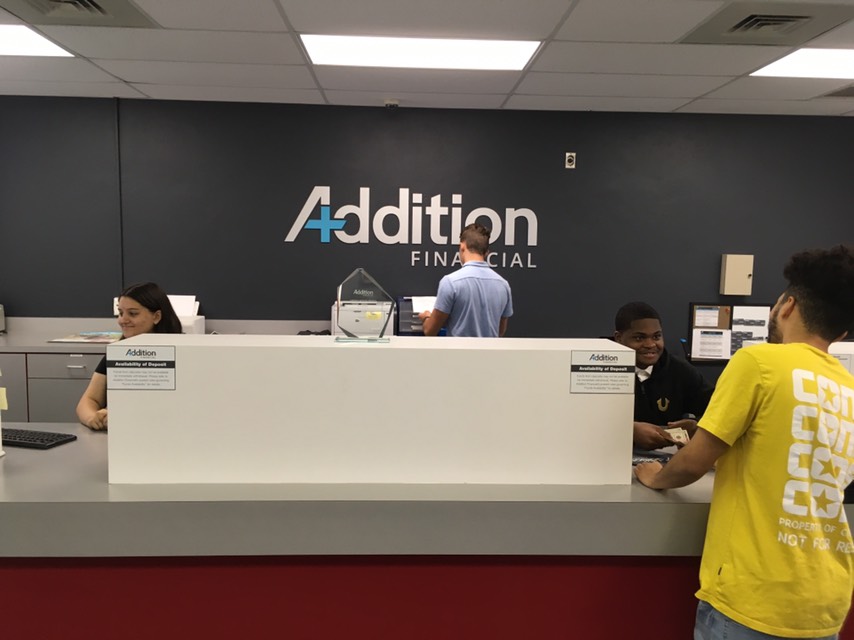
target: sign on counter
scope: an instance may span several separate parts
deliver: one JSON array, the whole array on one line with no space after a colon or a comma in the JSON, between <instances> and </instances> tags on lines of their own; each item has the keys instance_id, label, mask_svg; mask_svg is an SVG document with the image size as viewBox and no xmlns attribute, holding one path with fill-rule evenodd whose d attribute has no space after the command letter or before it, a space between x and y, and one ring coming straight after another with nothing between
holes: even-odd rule
<instances>
[{"instance_id":1,"label":"sign on counter","mask_svg":"<svg viewBox=\"0 0 854 640\"><path fill-rule=\"evenodd\" d=\"M570 393L622 394L634 394L635 365L636 355L634 351L629 352L591 351L571 351Z\"/></svg>"},{"instance_id":2,"label":"sign on counter","mask_svg":"<svg viewBox=\"0 0 854 640\"><path fill-rule=\"evenodd\" d=\"M109 345L107 349L107 390L175 390L175 346L133 346Z\"/></svg>"}]
</instances>

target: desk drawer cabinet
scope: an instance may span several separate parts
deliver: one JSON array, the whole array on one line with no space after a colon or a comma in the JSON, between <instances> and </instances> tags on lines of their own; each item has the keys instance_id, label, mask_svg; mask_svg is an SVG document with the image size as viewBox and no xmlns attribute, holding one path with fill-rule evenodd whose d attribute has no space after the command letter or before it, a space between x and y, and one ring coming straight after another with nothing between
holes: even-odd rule
<instances>
[{"instance_id":1,"label":"desk drawer cabinet","mask_svg":"<svg viewBox=\"0 0 854 640\"><path fill-rule=\"evenodd\" d=\"M97 354L27 354L29 409L29 421L34 422L76 422L76 406L102 356Z\"/></svg>"},{"instance_id":2,"label":"desk drawer cabinet","mask_svg":"<svg viewBox=\"0 0 854 640\"><path fill-rule=\"evenodd\" d=\"M25 354L0 354L0 387L5 387L9 409L2 412L2 420L9 422L26 422L28 418L26 358Z\"/></svg>"}]
</instances>

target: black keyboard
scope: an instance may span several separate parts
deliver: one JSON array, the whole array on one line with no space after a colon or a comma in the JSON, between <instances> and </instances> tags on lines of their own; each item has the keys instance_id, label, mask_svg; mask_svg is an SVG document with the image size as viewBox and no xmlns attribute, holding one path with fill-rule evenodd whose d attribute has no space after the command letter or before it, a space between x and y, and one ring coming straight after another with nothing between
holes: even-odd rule
<instances>
[{"instance_id":1,"label":"black keyboard","mask_svg":"<svg viewBox=\"0 0 854 640\"><path fill-rule=\"evenodd\" d=\"M39 431L25 429L9 428L2 428L2 444L6 446L15 447L21 447L39 449L48 449L77 439L76 435L63 433Z\"/></svg>"}]
</instances>

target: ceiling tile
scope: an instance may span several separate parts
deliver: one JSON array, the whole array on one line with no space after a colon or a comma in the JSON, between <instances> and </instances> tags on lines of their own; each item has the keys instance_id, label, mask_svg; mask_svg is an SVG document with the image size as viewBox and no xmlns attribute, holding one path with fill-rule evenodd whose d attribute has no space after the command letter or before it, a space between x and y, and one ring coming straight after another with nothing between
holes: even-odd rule
<instances>
[{"instance_id":1,"label":"ceiling tile","mask_svg":"<svg viewBox=\"0 0 854 640\"><path fill-rule=\"evenodd\" d=\"M557 95L574 96L612 96L635 97L689 98L701 96L727 82L728 78L717 76L678 76L607 74L572 74L532 72L526 75L515 92L522 94Z\"/></svg>"},{"instance_id":2,"label":"ceiling tile","mask_svg":"<svg viewBox=\"0 0 854 640\"><path fill-rule=\"evenodd\" d=\"M200 86L195 87L185 86L157 85L133 85L148 97L166 100L186 100L234 102L264 102L306 104L316 104L324 102L320 91L312 90L263 88L214 87Z\"/></svg>"},{"instance_id":3,"label":"ceiling tile","mask_svg":"<svg viewBox=\"0 0 854 640\"><path fill-rule=\"evenodd\" d=\"M174 85L235 87L257 87L311 89L315 88L315 84L307 68L300 66L165 62L94 60L93 62L108 72L128 82Z\"/></svg>"},{"instance_id":4,"label":"ceiling tile","mask_svg":"<svg viewBox=\"0 0 854 640\"><path fill-rule=\"evenodd\" d=\"M447 71L420 69L390 69L319 66L313 69L322 88L355 91L392 91L416 93L438 92L443 93L508 93L521 77L521 72L509 71Z\"/></svg>"},{"instance_id":5,"label":"ceiling tile","mask_svg":"<svg viewBox=\"0 0 854 640\"><path fill-rule=\"evenodd\" d=\"M382 107L386 99L396 99L399 103L399 108L454 108L499 109L505 99L505 95L461 94L448 94L427 92L421 93L393 93L389 94L374 92L326 91L326 96L331 104Z\"/></svg>"},{"instance_id":6,"label":"ceiling tile","mask_svg":"<svg viewBox=\"0 0 854 640\"><path fill-rule=\"evenodd\" d=\"M56 96L69 96L113 98L132 98L143 97L135 89L125 84L116 82L110 83L66 82L37 82L0 80L0 94L9 95Z\"/></svg>"},{"instance_id":7,"label":"ceiling tile","mask_svg":"<svg viewBox=\"0 0 854 640\"><path fill-rule=\"evenodd\" d=\"M305 61L290 34L172 30L76 27L43 27L44 33L61 45L84 57L105 59L248 63L267 64L300 64Z\"/></svg>"},{"instance_id":8,"label":"ceiling tile","mask_svg":"<svg viewBox=\"0 0 854 640\"><path fill-rule=\"evenodd\" d=\"M726 100L698 99L679 109L680 112L704 113L732 113L782 115L839 115L848 111L854 106L854 99L829 99L803 101L767 100Z\"/></svg>"},{"instance_id":9,"label":"ceiling tile","mask_svg":"<svg viewBox=\"0 0 854 640\"><path fill-rule=\"evenodd\" d=\"M0 24L23 24L22 21L15 16L0 8Z\"/></svg>"},{"instance_id":10,"label":"ceiling tile","mask_svg":"<svg viewBox=\"0 0 854 640\"><path fill-rule=\"evenodd\" d=\"M700 109L727 112L773 113L772 102L781 101L780 112L849 113L854 110L838 99L822 98L828 92L848 85L849 81L744 77L791 51L788 47L671 44L730 4L730 0L131 0L164 28L46 27L35 28L77 55L76 59L0 58L0 82L26 93L51 91L50 95L110 95L118 91L137 92L117 81L132 81L158 99L322 103L376 105L391 97L407 107L656 111ZM309 66L295 30L304 32L546 40L541 51L525 72L415 70ZM808 46L854 48L854 20L810 42ZM854 0L791 0L816 5L827 2L854 6ZM0 22L21 23L14 15L0 9Z\"/></svg>"},{"instance_id":11,"label":"ceiling tile","mask_svg":"<svg viewBox=\"0 0 854 640\"><path fill-rule=\"evenodd\" d=\"M791 51L791 48L761 46L687 45L553 42L548 44L534 62L532 69L538 71L588 72L611 73L685 75L716 75L731 76L751 72Z\"/></svg>"},{"instance_id":12,"label":"ceiling tile","mask_svg":"<svg viewBox=\"0 0 854 640\"><path fill-rule=\"evenodd\" d=\"M75 58L58 58L14 56L0 58L0 80L49 81L63 82L67 84L74 82L90 83L103 82L116 82L116 78L98 68L86 60Z\"/></svg>"},{"instance_id":13,"label":"ceiling tile","mask_svg":"<svg viewBox=\"0 0 854 640\"><path fill-rule=\"evenodd\" d=\"M727 3L723 1L695 0L633 0L629 2L622 0L580 0L556 36L557 40L631 42L670 43L679 39Z\"/></svg>"},{"instance_id":14,"label":"ceiling tile","mask_svg":"<svg viewBox=\"0 0 854 640\"><path fill-rule=\"evenodd\" d=\"M854 98L816 98L809 101L809 104L818 109L827 109L829 113L834 113L840 115L848 114L854 107Z\"/></svg>"},{"instance_id":15,"label":"ceiling tile","mask_svg":"<svg viewBox=\"0 0 854 640\"><path fill-rule=\"evenodd\" d=\"M763 77L747 77L737 79L723 87L710 93L703 97L715 99L757 100L761 99L788 100L806 100L852 84L852 80L789 78Z\"/></svg>"},{"instance_id":16,"label":"ceiling tile","mask_svg":"<svg viewBox=\"0 0 854 640\"><path fill-rule=\"evenodd\" d=\"M159 24L167 29L189 29L243 31L286 31L287 29L274 0L241 0L237 3L233 0L135 0L135 4Z\"/></svg>"},{"instance_id":17,"label":"ceiling tile","mask_svg":"<svg viewBox=\"0 0 854 640\"><path fill-rule=\"evenodd\" d=\"M556 24L568 10L571 4L569 0L464 0L364 0L354 1L328 0L279 0L293 28L300 33L317 33L343 35L428 36L475 38L543 39L551 34Z\"/></svg>"},{"instance_id":18,"label":"ceiling tile","mask_svg":"<svg viewBox=\"0 0 854 640\"><path fill-rule=\"evenodd\" d=\"M526 95L518 95L510 98L505 108L518 109L551 110L582 111L625 111L648 112L670 112L685 104L688 99L646 98L599 97L530 96Z\"/></svg>"},{"instance_id":19,"label":"ceiling tile","mask_svg":"<svg viewBox=\"0 0 854 640\"><path fill-rule=\"evenodd\" d=\"M814 39L808 43L808 47L829 48L854 48L854 19Z\"/></svg>"}]
</instances>

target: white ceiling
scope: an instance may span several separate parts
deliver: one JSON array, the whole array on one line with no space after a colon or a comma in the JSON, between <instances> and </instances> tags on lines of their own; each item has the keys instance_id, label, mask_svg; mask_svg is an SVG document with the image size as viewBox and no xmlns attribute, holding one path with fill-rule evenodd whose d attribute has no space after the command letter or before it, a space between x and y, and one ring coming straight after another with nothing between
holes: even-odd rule
<instances>
[{"instance_id":1,"label":"white ceiling","mask_svg":"<svg viewBox=\"0 0 854 640\"><path fill-rule=\"evenodd\" d=\"M76 58L0 57L0 95L76 96L380 106L393 99L403 107L731 113L854 116L854 98L824 97L827 93L854 85L852 80L753 78L748 74L798 48L794 46L724 44L679 44L688 33L733 3L721 0L127 0L143 11L159 28L126 28L32 25ZM526 69L520 72L415 70L311 66L299 40L300 33L535 39L545 42ZM854 48L854 19L809 40L805 47ZM799 0L797 9L803 13L803 4L820 13L831 5L854 9L854 0ZM25 23L9 11L0 10L0 25ZM790 0L750 3L776 9Z\"/></svg>"}]
</instances>

